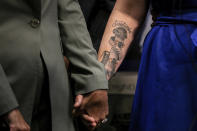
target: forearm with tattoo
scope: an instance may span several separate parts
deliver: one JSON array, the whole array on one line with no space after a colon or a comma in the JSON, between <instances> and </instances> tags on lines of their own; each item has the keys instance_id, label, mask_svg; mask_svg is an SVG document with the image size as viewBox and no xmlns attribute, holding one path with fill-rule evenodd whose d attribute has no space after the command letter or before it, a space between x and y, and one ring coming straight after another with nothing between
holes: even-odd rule
<instances>
[{"instance_id":1,"label":"forearm with tattoo","mask_svg":"<svg viewBox=\"0 0 197 131\"><path fill-rule=\"evenodd\" d=\"M107 23L103 37L100 46L98 54L98 60L104 64L107 74L107 79L110 79L114 74L117 70L122 62L126 54L128 49L134 38L134 35L139 26L145 17L147 9L147 4L148 0L116 0L116 2L112 12Z\"/></svg>"},{"instance_id":2,"label":"forearm with tattoo","mask_svg":"<svg viewBox=\"0 0 197 131\"><path fill-rule=\"evenodd\" d=\"M122 49L124 48L126 39L128 39L129 34L133 33L132 32L132 30L125 22L116 20L112 25L112 36L109 38L108 43L110 46L110 50L104 50L102 53L102 57L101 61L104 65L107 72L107 77L110 78L113 76L116 71L116 68L118 63L122 58Z\"/></svg>"}]
</instances>

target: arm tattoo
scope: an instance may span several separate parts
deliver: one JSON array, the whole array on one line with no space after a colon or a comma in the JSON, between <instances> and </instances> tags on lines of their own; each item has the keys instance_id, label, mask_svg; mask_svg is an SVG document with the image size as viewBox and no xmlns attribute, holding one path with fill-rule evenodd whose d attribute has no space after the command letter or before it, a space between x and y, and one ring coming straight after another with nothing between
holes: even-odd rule
<instances>
[{"instance_id":1,"label":"arm tattoo","mask_svg":"<svg viewBox=\"0 0 197 131\"><path fill-rule=\"evenodd\" d=\"M110 43L111 47L110 51L104 51L102 55L102 61L101 61L104 65L107 71L107 74L109 78L113 76L115 72L116 67L118 63L121 59L121 53L122 49L125 45L124 41L128 38L128 34L132 33L132 30L125 22L121 21L117 21L117 20L113 23L112 28L113 26L113 37L112 35L109 41L109 45Z\"/></svg>"},{"instance_id":2,"label":"arm tattoo","mask_svg":"<svg viewBox=\"0 0 197 131\"><path fill-rule=\"evenodd\" d=\"M109 60L110 52L108 51L104 51L102 57L103 57L101 63L104 63L102 64L106 65L108 60Z\"/></svg>"},{"instance_id":3,"label":"arm tattoo","mask_svg":"<svg viewBox=\"0 0 197 131\"><path fill-rule=\"evenodd\" d=\"M107 73L108 77L112 77L114 75L116 67L117 61L114 57L109 63L109 70L108 68Z\"/></svg>"},{"instance_id":4,"label":"arm tattoo","mask_svg":"<svg viewBox=\"0 0 197 131\"><path fill-rule=\"evenodd\" d=\"M116 20L112 26L113 27L121 27L125 28L128 32L129 34L132 33L132 28L129 27L126 23L127 22L121 21Z\"/></svg>"}]
</instances>

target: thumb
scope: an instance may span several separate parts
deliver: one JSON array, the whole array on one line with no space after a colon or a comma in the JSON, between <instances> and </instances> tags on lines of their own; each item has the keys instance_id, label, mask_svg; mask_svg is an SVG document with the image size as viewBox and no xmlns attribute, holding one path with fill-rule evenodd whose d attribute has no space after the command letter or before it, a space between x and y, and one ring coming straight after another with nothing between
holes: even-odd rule
<instances>
[{"instance_id":1,"label":"thumb","mask_svg":"<svg viewBox=\"0 0 197 131\"><path fill-rule=\"evenodd\" d=\"M81 106L83 99L83 95L77 95L75 99L74 109L75 108L77 108Z\"/></svg>"}]
</instances>

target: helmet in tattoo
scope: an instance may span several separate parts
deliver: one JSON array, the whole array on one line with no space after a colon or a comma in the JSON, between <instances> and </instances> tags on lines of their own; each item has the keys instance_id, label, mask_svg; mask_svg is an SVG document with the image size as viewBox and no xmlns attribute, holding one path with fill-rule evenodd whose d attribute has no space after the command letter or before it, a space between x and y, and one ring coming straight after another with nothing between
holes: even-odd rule
<instances>
[{"instance_id":1,"label":"helmet in tattoo","mask_svg":"<svg viewBox=\"0 0 197 131\"><path fill-rule=\"evenodd\" d=\"M113 32L115 35L115 36L119 38L123 41L127 38L127 33L126 29L125 29L122 27L118 27L114 29Z\"/></svg>"}]
</instances>

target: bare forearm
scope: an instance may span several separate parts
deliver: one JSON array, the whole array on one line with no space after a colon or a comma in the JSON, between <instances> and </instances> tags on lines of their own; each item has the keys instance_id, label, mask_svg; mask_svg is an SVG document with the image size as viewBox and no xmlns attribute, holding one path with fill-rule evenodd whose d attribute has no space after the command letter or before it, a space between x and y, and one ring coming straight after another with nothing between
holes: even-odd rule
<instances>
[{"instance_id":1,"label":"bare forearm","mask_svg":"<svg viewBox=\"0 0 197 131\"><path fill-rule=\"evenodd\" d=\"M133 39L134 34L135 30L137 27L137 23L133 21L128 20L124 19L128 17L126 16L120 12L114 10L110 18L103 37L99 51L98 56L99 61L103 63L105 67L107 74L107 78L110 79L117 70L120 65L122 62L126 54L128 48L130 44Z\"/></svg>"},{"instance_id":2,"label":"bare forearm","mask_svg":"<svg viewBox=\"0 0 197 131\"><path fill-rule=\"evenodd\" d=\"M119 3L117 3L110 17L103 36L98 55L98 60L103 63L107 72L107 78L110 79L117 70L122 62L130 45L130 44L134 38L134 35L141 21L144 13L143 9L139 9L140 12L141 10L141 14L137 15L137 17L131 13L126 13L130 11L127 11L124 7L123 9L124 6ZM139 8L132 8L131 6L131 12L137 9Z\"/></svg>"}]
</instances>

